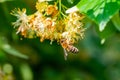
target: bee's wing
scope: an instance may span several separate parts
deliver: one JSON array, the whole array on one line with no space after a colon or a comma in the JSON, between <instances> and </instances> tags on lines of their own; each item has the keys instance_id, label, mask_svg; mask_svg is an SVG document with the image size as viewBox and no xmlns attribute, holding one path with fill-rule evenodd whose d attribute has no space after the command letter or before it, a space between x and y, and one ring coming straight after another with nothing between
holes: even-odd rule
<instances>
[{"instance_id":1,"label":"bee's wing","mask_svg":"<svg viewBox=\"0 0 120 80\"><path fill-rule=\"evenodd\" d=\"M67 59L68 54L66 50L64 48L64 57L66 61Z\"/></svg>"}]
</instances>

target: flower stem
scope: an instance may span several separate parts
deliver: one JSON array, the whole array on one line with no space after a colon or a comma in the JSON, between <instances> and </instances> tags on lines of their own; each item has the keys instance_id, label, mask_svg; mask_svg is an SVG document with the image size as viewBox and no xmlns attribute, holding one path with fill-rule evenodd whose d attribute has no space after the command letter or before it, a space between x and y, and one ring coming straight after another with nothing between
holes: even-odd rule
<instances>
[{"instance_id":1,"label":"flower stem","mask_svg":"<svg viewBox=\"0 0 120 80\"><path fill-rule=\"evenodd\" d=\"M59 0L59 12L61 12L61 0Z\"/></svg>"}]
</instances>

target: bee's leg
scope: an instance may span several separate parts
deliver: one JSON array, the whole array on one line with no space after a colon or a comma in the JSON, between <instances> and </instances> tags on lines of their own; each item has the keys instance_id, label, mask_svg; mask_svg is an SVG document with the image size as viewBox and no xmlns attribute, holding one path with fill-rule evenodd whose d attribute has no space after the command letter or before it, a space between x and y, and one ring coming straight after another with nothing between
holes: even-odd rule
<instances>
[{"instance_id":1,"label":"bee's leg","mask_svg":"<svg viewBox=\"0 0 120 80\"><path fill-rule=\"evenodd\" d=\"M64 48L64 57L66 61L67 59L68 54L66 50Z\"/></svg>"}]
</instances>

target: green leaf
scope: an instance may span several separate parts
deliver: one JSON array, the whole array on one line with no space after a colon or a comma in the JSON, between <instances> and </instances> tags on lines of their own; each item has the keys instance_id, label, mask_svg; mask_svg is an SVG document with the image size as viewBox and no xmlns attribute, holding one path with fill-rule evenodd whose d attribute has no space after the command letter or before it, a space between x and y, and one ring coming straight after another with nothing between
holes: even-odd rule
<instances>
[{"instance_id":1,"label":"green leaf","mask_svg":"<svg viewBox=\"0 0 120 80\"><path fill-rule=\"evenodd\" d=\"M101 33L98 29L98 27L96 27L96 30L101 39L105 39L110 37L115 34L117 30L116 29L111 21L106 25L106 27Z\"/></svg>"},{"instance_id":2,"label":"green leaf","mask_svg":"<svg viewBox=\"0 0 120 80\"><path fill-rule=\"evenodd\" d=\"M112 19L112 21L116 28L120 31L120 18L119 11Z\"/></svg>"},{"instance_id":3,"label":"green leaf","mask_svg":"<svg viewBox=\"0 0 120 80\"><path fill-rule=\"evenodd\" d=\"M0 48L0 60L3 59L7 58L6 57L5 52L3 52Z\"/></svg>"},{"instance_id":4,"label":"green leaf","mask_svg":"<svg viewBox=\"0 0 120 80\"><path fill-rule=\"evenodd\" d=\"M28 59L28 56L25 55L21 53L15 49L13 48L8 44L4 44L2 47L2 49L6 52L11 55L15 55L14 56L26 59Z\"/></svg>"},{"instance_id":5,"label":"green leaf","mask_svg":"<svg viewBox=\"0 0 120 80\"><path fill-rule=\"evenodd\" d=\"M73 0L67 0L69 3L73 4Z\"/></svg>"},{"instance_id":6,"label":"green leaf","mask_svg":"<svg viewBox=\"0 0 120 80\"><path fill-rule=\"evenodd\" d=\"M8 1L14 1L12 0L0 0L0 4L1 3Z\"/></svg>"},{"instance_id":7,"label":"green leaf","mask_svg":"<svg viewBox=\"0 0 120 80\"><path fill-rule=\"evenodd\" d=\"M118 2L120 1L114 0L82 0L76 5L79 9L81 13L82 12L85 13L88 17L96 22L99 26L99 30L102 31L104 30L106 25L110 20L115 13L119 10L119 6L120 6Z\"/></svg>"},{"instance_id":8,"label":"green leaf","mask_svg":"<svg viewBox=\"0 0 120 80\"><path fill-rule=\"evenodd\" d=\"M33 80L33 74L31 69L29 65L25 63L23 63L20 65L20 69L23 80Z\"/></svg>"},{"instance_id":9,"label":"green leaf","mask_svg":"<svg viewBox=\"0 0 120 80\"><path fill-rule=\"evenodd\" d=\"M5 37L0 36L0 50L2 50L6 52L11 55L15 55L14 56L26 59L28 59L28 56L25 55L21 53L20 52L13 48L8 44L6 39L5 38Z\"/></svg>"}]
</instances>

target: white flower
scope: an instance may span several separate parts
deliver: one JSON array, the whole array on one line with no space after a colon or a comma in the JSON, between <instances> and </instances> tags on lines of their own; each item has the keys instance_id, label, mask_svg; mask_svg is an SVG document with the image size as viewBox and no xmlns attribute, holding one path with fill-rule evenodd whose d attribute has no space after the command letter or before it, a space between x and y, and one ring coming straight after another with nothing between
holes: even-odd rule
<instances>
[{"instance_id":1,"label":"white flower","mask_svg":"<svg viewBox=\"0 0 120 80\"><path fill-rule=\"evenodd\" d=\"M66 32L63 32L62 35L62 37L66 38L66 36L70 33Z\"/></svg>"},{"instance_id":2,"label":"white flower","mask_svg":"<svg viewBox=\"0 0 120 80\"><path fill-rule=\"evenodd\" d=\"M52 0L38 0L38 2L42 2L49 1L54 1Z\"/></svg>"},{"instance_id":3,"label":"white flower","mask_svg":"<svg viewBox=\"0 0 120 80\"><path fill-rule=\"evenodd\" d=\"M75 6L71 8L67 10L66 9L66 13L70 13L75 12L80 10Z\"/></svg>"}]
</instances>

